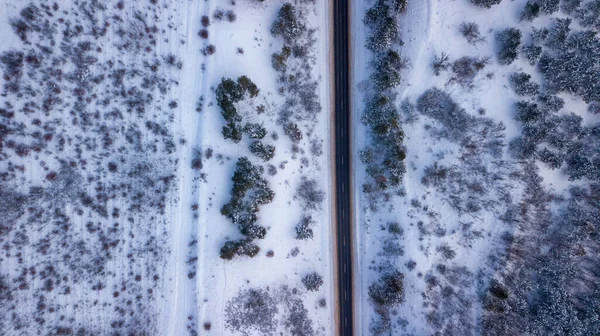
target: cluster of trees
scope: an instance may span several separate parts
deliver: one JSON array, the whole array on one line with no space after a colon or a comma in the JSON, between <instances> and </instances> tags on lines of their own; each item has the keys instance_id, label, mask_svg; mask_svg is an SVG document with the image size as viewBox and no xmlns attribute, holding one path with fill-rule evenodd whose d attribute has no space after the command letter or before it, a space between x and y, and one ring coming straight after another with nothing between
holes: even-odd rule
<instances>
[{"instance_id":1,"label":"cluster of trees","mask_svg":"<svg viewBox=\"0 0 600 336\"><path fill-rule=\"evenodd\" d=\"M272 66L279 74L278 80L281 85L280 92L285 95L285 103L279 114L278 123L284 127L286 133L294 142L298 142L303 138L296 121L303 120L309 120L313 122L322 109L317 91L319 82L312 77L312 69L315 59L313 48L316 40L314 36L315 30L307 27L302 7L296 7L290 3L284 3L280 9L277 17L270 29L272 36L283 38L283 45L281 51L272 55Z\"/></svg>"},{"instance_id":2,"label":"cluster of trees","mask_svg":"<svg viewBox=\"0 0 600 336\"><path fill-rule=\"evenodd\" d=\"M268 161L274 157L276 147L270 144L264 143L263 139L267 134L265 127L258 123L247 123L243 126L243 118L237 111L236 104L242 101L248 97L253 98L257 97L260 91L256 85L246 76L241 76L235 81L228 78L223 78L218 86L216 90L216 97L217 103L221 110L221 114L227 123L222 129L222 134L225 139L230 139L237 143L241 141L244 133L251 139L253 139L249 147L250 151L264 161Z\"/></svg>"},{"instance_id":3,"label":"cluster of trees","mask_svg":"<svg viewBox=\"0 0 600 336\"><path fill-rule=\"evenodd\" d=\"M600 40L595 32L588 30L571 32L570 26L571 20L567 19L556 19L551 27L543 37L547 36L544 42L548 50L543 52L538 62L538 67L543 76L545 85L550 93L563 92L581 96L585 102L600 101L600 61L597 56L600 51Z\"/></svg>"},{"instance_id":4,"label":"cluster of trees","mask_svg":"<svg viewBox=\"0 0 600 336\"><path fill-rule=\"evenodd\" d=\"M251 242L255 239L263 239L266 234L266 228L257 224L258 218L257 214L260 210L260 206L270 203L274 197L274 193L270 188L268 182L262 176L265 168L253 165L246 157L242 157L237 161L235 171L232 178L233 184L231 192L231 199L221 209L221 214L226 217L234 224L238 226L240 233L247 238L239 241L227 241L221 250L221 258L229 260L238 255L246 255L252 257L258 253L259 248Z\"/></svg>"},{"instance_id":5,"label":"cluster of trees","mask_svg":"<svg viewBox=\"0 0 600 336\"><path fill-rule=\"evenodd\" d=\"M371 146L363 151L361 158L374 182L365 184L362 190L366 192L382 191L392 187L399 187L405 172L405 149L403 145L404 133L401 126L399 113L396 104L396 95L394 91L401 83L402 78L401 71L407 67L407 60L402 57L397 50L401 43L398 20L399 16L406 9L406 1L396 1L378 0L366 13L364 21L369 30L366 47L373 52L373 58L371 62L372 70L369 81L373 84L366 95L365 110L360 120L370 128L372 140Z\"/></svg>"},{"instance_id":6,"label":"cluster of trees","mask_svg":"<svg viewBox=\"0 0 600 336\"><path fill-rule=\"evenodd\" d=\"M507 28L500 32L496 35L496 39L498 46L498 59L500 64L504 65L508 65L512 63L518 56L518 49L521 43L522 34L520 30L516 28Z\"/></svg>"}]
</instances>

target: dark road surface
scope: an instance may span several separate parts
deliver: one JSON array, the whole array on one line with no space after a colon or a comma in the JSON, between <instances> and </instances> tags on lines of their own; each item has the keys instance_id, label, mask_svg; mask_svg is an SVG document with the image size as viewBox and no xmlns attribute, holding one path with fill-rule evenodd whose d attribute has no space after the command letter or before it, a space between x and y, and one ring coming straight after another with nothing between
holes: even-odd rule
<instances>
[{"instance_id":1,"label":"dark road surface","mask_svg":"<svg viewBox=\"0 0 600 336\"><path fill-rule=\"evenodd\" d=\"M338 270L339 310L340 323L339 330L341 336L353 335L353 311L352 306L353 300L352 291L353 287L352 274L351 212L350 167L350 124L349 52L349 21L348 0L335 0L333 9L334 21L335 105L336 179L337 219Z\"/></svg>"}]
</instances>

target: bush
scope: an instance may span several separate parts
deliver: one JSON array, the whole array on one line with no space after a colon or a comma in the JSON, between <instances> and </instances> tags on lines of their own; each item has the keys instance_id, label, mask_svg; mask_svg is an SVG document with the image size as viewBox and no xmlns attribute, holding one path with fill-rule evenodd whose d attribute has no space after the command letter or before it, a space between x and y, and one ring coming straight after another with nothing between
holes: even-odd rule
<instances>
[{"instance_id":1,"label":"bush","mask_svg":"<svg viewBox=\"0 0 600 336\"><path fill-rule=\"evenodd\" d=\"M499 63L503 65L509 65L516 59L518 55L517 51L521 42L522 33L519 29L515 28L507 28L496 35L496 40L498 44L499 49L498 54Z\"/></svg>"},{"instance_id":2,"label":"bush","mask_svg":"<svg viewBox=\"0 0 600 336\"><path fill-rule=\"evenodd\" d=\"M322 276L315 272L314 272L305 276L302 280L302 281L308 291L318 291L319 289L323 284L323 280Z\"/></svg>"},{"instance_id":3,"label":"bush","mask_svg":"<svg viewBox=\"0 0 600 336\"><path fill-rule=\"evenodd\" d=\"M588 112L595 114L600 114L600 102L598 101L593 101L589 103L588 108ZM564 105L564 102L563 103Z\"/></svg>"},{"instance_id":4,"label":"bush","mask_svg":"<svg viewBox=\"0 0 600 336\"><path fill-rule=\"evenodd\" d=\"M300 222L296 225L296 239L301 240L312 239L314 235L313 229L310 227L314 225L314 222L310 216L307 216L302 218Z\"/></svg>"},{"instance_id":5,"label":"bush","mask_svg":"<svg viewBox=\"0 0 600 336\"><path fill-rule=\"evenodd\" d=\"M521 21L525 20L526 21L531 21L540 15L540 6L537 2L536 0L529 0L525 5L522 12L521 11L520 19Z\"/></svg>"},{"instance_id":6,"label":"bush","mask_svg":"<svg viewBox=\"0 0 600 336\"><path fill-rule=\"evenodd\" d=\"M446 54L442 52L440 56L435 55L432 63L432 67L435 75L439 76L441 72L446 70L450 67L449 60L449 56Z\"/></svg>"},{"instance_id":7,"label":"bush","mask_svg":"<svg viewBox=\"0 0 600 336\"><path fill-rule=\"evenodd\" d=\"M373 81L374 85L377 90L384 90L398 86L401 82L401 76L400 72L407 67L407 61L400 56L396 51L390 50L383 53L383 55L376 59L374 63L374 72L371 77Z\"/></svg>"},{"instance_id":8,"label":"bush","mask_svg":"<svg viewBox=\"0 0 600 336\"><path fill-rule=\"evenodd\" d=\"M521 95L521 96L526 95L537 95L540 90L540 85L536 83L531 81L531 75L523 72L515 73L510 76L510 82L516 94Z\"/></svg>"},{"instance_id":9,"label":"bush","mask_svg":"<svg viewBox=\"0 0 600 336\"><path fill-rule=\"evenodd\" d=\"M264 161L268 161L274 157L275 153L275 146L267 144L265 144L261 141L259 140L255 140L257 141L252 142L249 148L251 153L252 153L260 158Z\"/></svg>"},{"instance_id":10,"label":"bush","mask_svg":"<svg viewBox=\"0 0 600 336\"><path fill-rule=\"evenodd\" d=\"M298 197L303 201L304 208L315 210L320 207L320 204L324 201L325 194L319 187L317 180L313 179L309 179L303 176L301 182L298 187L297 192Z\"/></svg>"},{"instance_id":11,"label":"bush","mask_svg":"<svg viewBox=\"0 0 600 336\"><path fill-rule=\"evenodd\" d=\"M522 48L522 51L525 56L525 57L529 62L533 66L539 59L542 53L542 47L534 44L528 44Z\"/></svg>"},{"instance_id":12,"label":"bush","mask_svg":"<svg viewBox=\"0 0 600 336\"><path fill-rule=\"evenodd\" d=\"M227 241L220 250L220 259L231 260L236 256L248 256L252 258L260 252L260 248L249 240L240 240L236 241Z\"/></svg>"},{"instance_id":13,"label":"bush","mask_svg":"<svg viewBox=\"0 0 600 336\"><path fill-rule=\"evenodd\" d=\"M369 286L369 295L375 303L389 307L397 305L404 301L404 292L403 281L404 275L398 271L393 271L380 277L377 282Z\"/></svg>"},{"instance_id":14,"label":"bush","mask_svg":"<svg viewBox=\"0 0 600 336\"><path fill-rule=\"evenodd\" d=\"M532 123L537 121L541 119L543 115L539 109L537 104L532 102L524 101L520 101L515 104L516 114L515 119L523 123Z\"/></svg>"},{"instance_id":15,"label":"bush","mask_svg":"<svg viewBox=\"0 0 600 336\"><path fill-rule=\"evenodd\" d=\"M472 3L478 6L486 8L490 8L494 5L500 4L502 0L471 0Z\"/></svg>"},{"instance_id":16,"label":"bush","mask_svg":"<svg viewBox=\"0 0 600 336\"><path fill-rule=\"evenodd\" d=\"M385 0L379 0L366 12L364 22L370 30L370 34L367 38L366 48L372 51L381 52L389 50L392 44L400 42L400 32L399 25L396 18L396 14Z\"/></svg>"},{"instance_id":17,"label":"bush","mask_svg":"<svg viewBox=\"0 0 600 336\"><path fill-rule=\"evenodd\" d=\"M464 22L459 26L459 30L461 34L465 37L470 44L474 45L478 43L486 41L485 40L485 38L481 36L479 29L479 26L474 22Z\"/></svg>"},{"instance_id":18,"label":"bush","mask_svg":"<svg viewBox=\"0 0 600 336\"><path fill-rule=\"evenodd\" d=\"M266 136L267 132L265 128L260 124L256 123L247 123L244 127L244 132L252 139L262 139Z\"/></svg>"},{"instance_id":19,"label":"bush","mask_svg":"<svg viewBox=\"0 0 600 336\"><path fill-rule=\"evenodd\" d=\"M272 35L276 37L282 35L286 43L293 44L294 40L302 36L302 35L306 29L305 25L299 21L296 11L295 7L289 3L285 3L281 8L279 12L276 21L272 25L270 30Z\"/></svg>"}]
</instances>

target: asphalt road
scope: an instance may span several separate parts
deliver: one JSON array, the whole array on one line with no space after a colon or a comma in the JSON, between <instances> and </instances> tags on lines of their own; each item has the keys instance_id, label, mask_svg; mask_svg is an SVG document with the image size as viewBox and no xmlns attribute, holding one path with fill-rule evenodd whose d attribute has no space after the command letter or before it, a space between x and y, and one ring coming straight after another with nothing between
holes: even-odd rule
<instances>
[{"instance_id":1,"label":"asphalt road","mask_svg":"<svg viewBox=\"0 0 600 336\"><path fill-rule=\"evenodd\" d=\"M339 331L341 336L353 335L353 310L352 306L353 300L352 292L353 288L352 273L351 213L350 166L350 114L349 57L349 5L348 0L334 0L334 60L335 82L335 131L336 153L336 189L337 211L337 244L338 268L339 312L340 322Z\"/></svg>"}]
</instances>

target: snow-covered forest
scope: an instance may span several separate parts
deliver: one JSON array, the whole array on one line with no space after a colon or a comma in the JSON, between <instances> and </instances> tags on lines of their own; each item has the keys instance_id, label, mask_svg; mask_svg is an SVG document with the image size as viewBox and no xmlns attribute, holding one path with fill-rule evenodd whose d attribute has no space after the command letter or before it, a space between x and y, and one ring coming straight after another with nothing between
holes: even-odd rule
<instances>
[{"instance_id":1,"label":"snow-covered forest","mask_svg":"<svg viewBox=\"0 0 600 336\"><path fill-rule=\"evenodd\" d=\"M354 55L354 117L362 123L355 126L357 245L357 316L362 316L356 329L360 334L387 335L593 335L600 329L600 272L598 237L600 226L600 118L598 110L600 95L600 74L599 1L519 0L467 0L447 1L377 0L353 3Z\"/></svg>"}]
</instances>

